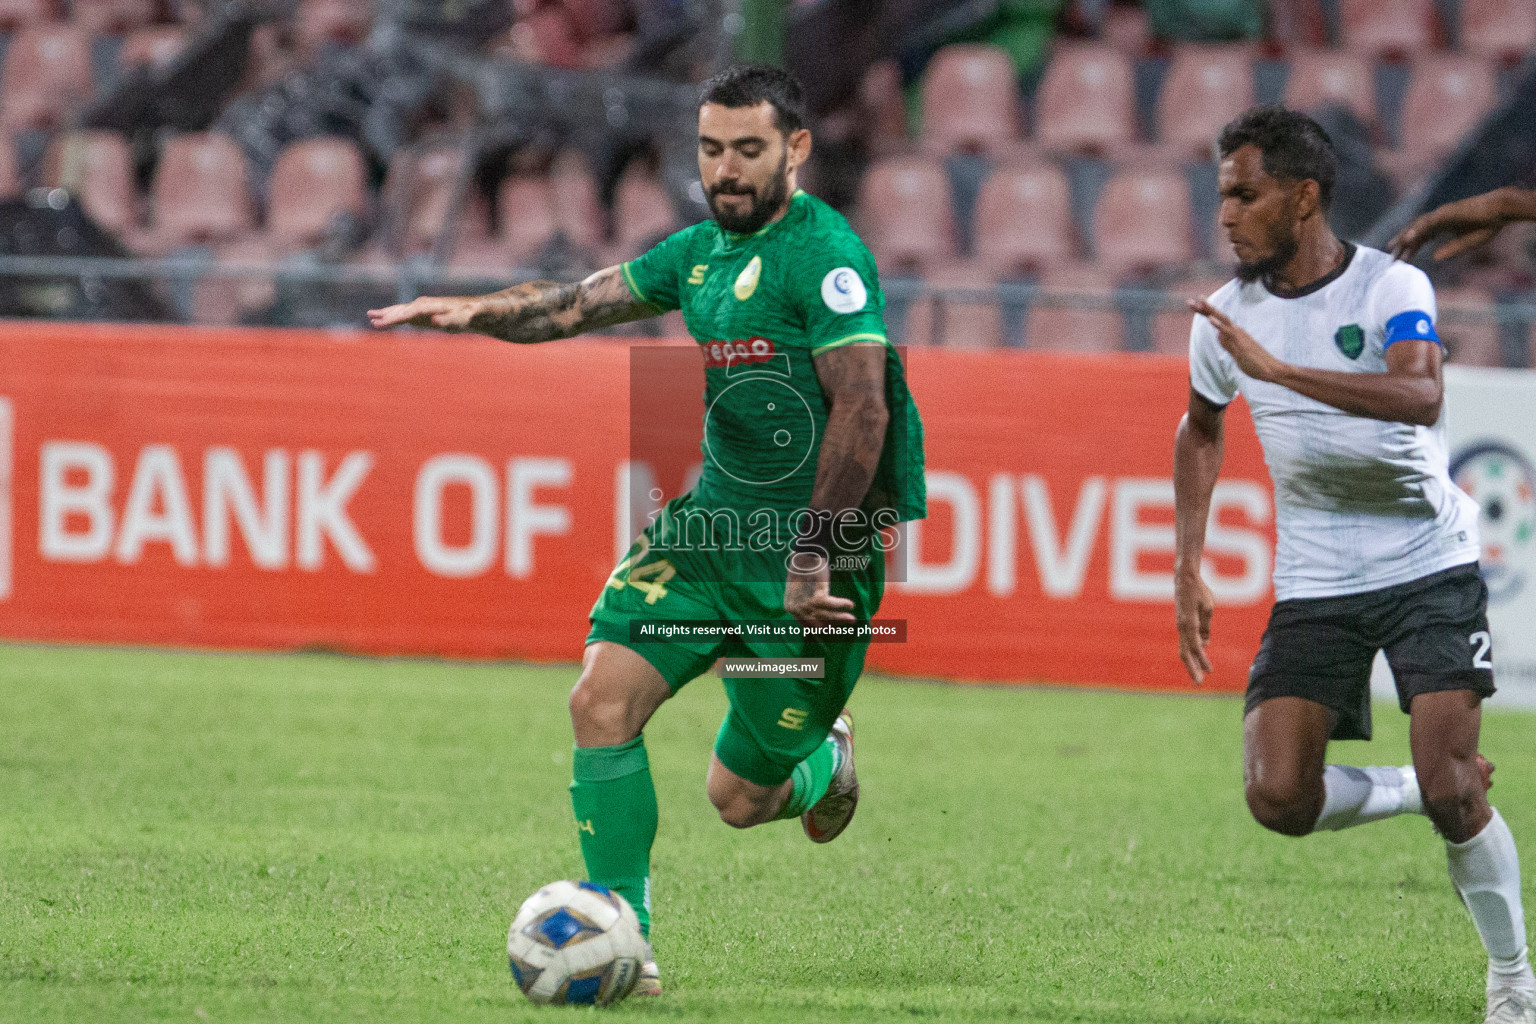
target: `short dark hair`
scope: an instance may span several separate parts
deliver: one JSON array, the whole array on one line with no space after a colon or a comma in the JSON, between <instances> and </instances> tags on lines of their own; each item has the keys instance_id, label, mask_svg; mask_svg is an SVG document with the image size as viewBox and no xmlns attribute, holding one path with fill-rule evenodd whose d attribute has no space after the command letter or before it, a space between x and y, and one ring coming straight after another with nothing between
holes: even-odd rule
<instances>
[{"instance_id":1,"label":"short dark hair","mask_svg":"<svg viewBox=\"0 0 1536 1024\"><path fill-rule=\"evenodd\" d=\"M1318 123L1305 114L1277 105L1264 105L1251 108L1224 126L1218 140L1219 153L1223 159L1245 145L1254 145L1261 151L1264 171L1276 178L1295 180L1311 179L1318 183L1321 207L1326 211L1331 203L1337 168L1337 156L1330 137Z\"/></svg>"},{"instance_id":2,"label":"short dark hair","mask_svg":"<svg viewBox=\"0 0 1536 1024\"><path fill-rule=\"evenodd\" d=\"M775 109L777 128L786 135L805 127L807 119L804 91L800 83L794 76L779 68L760 64L746 64L731 67L712 76L701 87L700 104L713 103L729 108L753 107L766 101Z\"/></svg>"}]
</instances>

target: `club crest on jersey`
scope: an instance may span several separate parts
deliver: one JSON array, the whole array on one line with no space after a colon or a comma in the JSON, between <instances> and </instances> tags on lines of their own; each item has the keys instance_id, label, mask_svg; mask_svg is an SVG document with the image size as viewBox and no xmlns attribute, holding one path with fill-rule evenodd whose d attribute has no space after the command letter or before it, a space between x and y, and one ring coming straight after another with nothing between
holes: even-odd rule
<instances>
[{"instance_id":1,"label":"club crest on jersey","mask_svg":"<svg viewBox=\"0 0 1536 1024\"><path fill-rule=\"evenodd\" d=\"M777 349L771 340L759 336L744 340L713 341L702 346L706 368L727 368L769 362L774 356Z\"/></svg>"},{"instance_id":2,"label":"club crest on jersey","mask_svg":"<svg viewBox=\"0 0 1536 1024\"><path fill-rule=\"evenodd\" d=\"M758 285L762 268L762 261L760 256L754 256L735 281L733 291L738 301L746 301L753 295Z\"/></svg>"},{"instance_id":3,"label":"club crest on jersey","mask_svg":"<svg viewBox=\"0 0 1536 1024\"><path fill-rule=\"evenodd\" d=\"M1358 324L1349 324L1339 328L1335 335L1334 340L1337 347L1346 357L1352 360L1357 359L1363 351L1364 345L1364 331Z\"/></svg>"}]
</instances>

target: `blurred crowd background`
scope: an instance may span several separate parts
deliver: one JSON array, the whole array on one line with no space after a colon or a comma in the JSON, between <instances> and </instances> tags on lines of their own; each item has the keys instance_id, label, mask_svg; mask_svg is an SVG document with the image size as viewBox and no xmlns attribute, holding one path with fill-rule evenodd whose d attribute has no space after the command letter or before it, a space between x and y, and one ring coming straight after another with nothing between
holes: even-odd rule
<instances>
[{"instance_id":1,"label":"blurred crowd background","mask_svg":"<svg viewBox=\"0 0 1536 1024\"><path fill-rule=\"evenodd\" d=\"M514 0L0 0L0 242L0 315L312 326L359 325L366 307L430 290L484 290L539 276L567 279L636 255L667 233L706 215L694 159L695 82L734 59L782 62L804 80L815 116L816 150L804 186L845 212L872 246L887 287L891 331L906 344L1183 353L1190 323L1181 297L1211 292L1229 276L1230 255L1218 227L1213 140L1221 125L1254 102L1279 102L1314 113L1332 135L1343 160L1332 219L1341 236L1377 245L1426 205L1536 176L1536 0ZM1432 270L1452 360L1479 365L1536 366L1536 227L1523 225L1477 255ZM636 330L682 335L676 316Z\"/></svg>"}]
</instances>

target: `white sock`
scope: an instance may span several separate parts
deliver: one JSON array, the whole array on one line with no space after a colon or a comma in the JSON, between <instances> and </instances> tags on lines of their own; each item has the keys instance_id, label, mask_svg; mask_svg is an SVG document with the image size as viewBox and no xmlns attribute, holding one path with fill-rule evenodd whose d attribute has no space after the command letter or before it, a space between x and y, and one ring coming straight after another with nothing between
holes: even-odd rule
<instances>
[{"instance_id":1,"label":"white sock","mask_svg":"<svg viewBox=\"0 0 1536 1024\"><path fill-rule=\"evenodd\" d=\"M1511 833L1498 811L1494 809L1489 823L1479 834L1463 843L1447 843L1448 866L1453 883L1472 916L1490 959L1487 987L1514 987L1536 992L1536 981L1529 962L1521 896L1518 853Z\"/></svg>"},{"instance_id":2,"label":"white sock","mask_svg":"<svg viewBox=\"0 0 1536 1024\"><path fill-rule=\"evenodd\" d=\"M1422 805L1416 776L1412 767L1355 767L1328 764L1324 770L1325 802L1313 830L1339 830L1405 813L1422 813Z\"/></svg>"}]
</instances>

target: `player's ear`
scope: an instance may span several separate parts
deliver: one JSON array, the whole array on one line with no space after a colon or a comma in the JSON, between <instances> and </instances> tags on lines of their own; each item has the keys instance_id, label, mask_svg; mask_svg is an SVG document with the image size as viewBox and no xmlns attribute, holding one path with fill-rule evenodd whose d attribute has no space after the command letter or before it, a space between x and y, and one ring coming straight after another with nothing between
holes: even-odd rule
<instances>
[{"instance_id":1,"label":"player's ear","mask_svg":"<svg viewBox=\"0 0 1536 1024\"><path fill-rule=\"evenodd\" d=\"M1309 178L1300 180L1297 186L1296 199L1296 211L1298 220L1305 220L1314 215L1322 215L1320 187L1317 181Z\"/></svg>"},{"instance_id":2,"label":"player's ear","mask_svg":"<svg viewBox=\"0 0 1536 1024\"><path fill-rule=\"evenodd\" d=\"M810 129L800 128L788 135L786 142L789 154L789 163L794 166L802 165L809 158L812 148L812 139Z\"/></svg>"}]
</instances>

